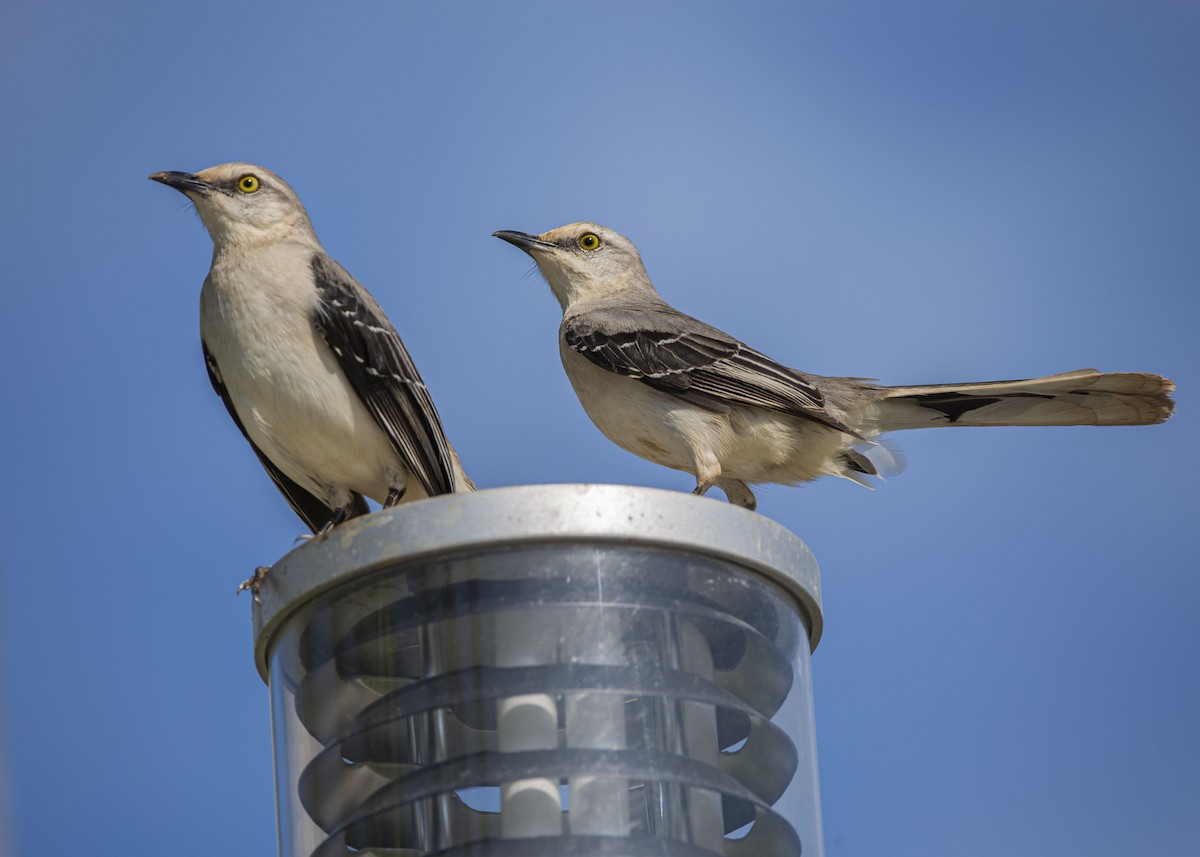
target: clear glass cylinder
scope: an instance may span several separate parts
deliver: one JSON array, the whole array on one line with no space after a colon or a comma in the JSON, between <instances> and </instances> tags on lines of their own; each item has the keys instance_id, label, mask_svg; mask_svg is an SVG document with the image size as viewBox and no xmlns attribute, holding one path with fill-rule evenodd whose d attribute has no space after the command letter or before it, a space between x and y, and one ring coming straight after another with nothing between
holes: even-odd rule
<instances>
[{"instance_id":1,"label":"clear glass cylinder","mask_svg":"<svg viewBox=\"0 0 1200 857\"><path fill-rule=\"evenodd\" d=\"M454 857L567 855L783 857L823 854L809 656L821 627L815 564L798 538L760 516L723 504L668 492L610 486L535 486L428 500L356 520L290 554L270 572L257 613L260 664L271 690L281 854L289 857L361 854Z\"/></svg>"}]
</instances>

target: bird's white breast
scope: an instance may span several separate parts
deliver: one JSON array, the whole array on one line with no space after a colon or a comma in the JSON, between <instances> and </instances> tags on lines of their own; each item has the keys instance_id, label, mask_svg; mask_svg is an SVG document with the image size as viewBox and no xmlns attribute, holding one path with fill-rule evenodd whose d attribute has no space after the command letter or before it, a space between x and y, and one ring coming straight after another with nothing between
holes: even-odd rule
<instances>
[{"instance_id":1,"label":"bird's white breast","mask_svg":"<svg viewBox=\"0 0 1200 857\"><path fill-rule=\"evenodd\" d=\"M652 388L636 379L618 375L597 366L560 339L560 354L567 376L590 419L610 440L628 451L661 465L692 472L697 449L711 445L710 439L726 430L728 422L718 415L706 413Z\"/></svg>"},{"instance_id":2,"label":"bird's white breast","mask_svg":"<svg viewBox=\"0 0 1200 857\"><path fill-rule=\"evenodd\" d=\"M391 443L349 385L334 356L312 323L317 296L309 263L311 255L292 248L267 247L235 258L216 258L201 294L201 334L218 366L231 400L252 441L284 472L308 490L335 506L347 502L346 490L358 491L380 502L387 496L389 474L401 474L405 471Z\"/></svg>"}]
</instances>

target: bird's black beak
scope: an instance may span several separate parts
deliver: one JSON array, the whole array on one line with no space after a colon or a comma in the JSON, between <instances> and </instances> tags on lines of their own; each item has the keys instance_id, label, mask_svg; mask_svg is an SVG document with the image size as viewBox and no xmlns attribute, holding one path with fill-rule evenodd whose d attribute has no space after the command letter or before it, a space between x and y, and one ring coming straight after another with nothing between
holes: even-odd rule
<instances>
[{"instance_id":1,"label":"bird's black beak","mask_svg":"<svg viewBox=\"0 0 1200 857\"><path fill-rule=\"evenodd\" d=\"M493 232L493 235L529 253L542 249L550 249L556 246L533 235L517 231L505 230Z\"/></svg>"},{"instance_id":2,"label":"bird's black beak","mask_svg":"<svg viewBox=\"0 0 1200 857\"><path fill-rule=\"evenodd\" d=\"M164 171L151 174L148 178L166 185L186 194L190 192L205 195L212 190L213 186L191 173L172 171Z\"/></svg>"}]
</instances>

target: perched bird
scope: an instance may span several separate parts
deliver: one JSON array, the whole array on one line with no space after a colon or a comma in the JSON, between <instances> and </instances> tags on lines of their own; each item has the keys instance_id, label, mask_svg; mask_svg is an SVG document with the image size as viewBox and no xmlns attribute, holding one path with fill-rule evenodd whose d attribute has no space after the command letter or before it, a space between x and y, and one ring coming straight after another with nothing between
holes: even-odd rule
<instances>
[{"instance_id":1,"label":"perched bird","mask_svg":"<svg viewBox=\"0 0 1200 857\"><path fill-rule=\"evenodd\" d=\"M213 259L200 296L201 339L210 382L281 493L312 532L323 533L347 519L368 512L364 495L387 507L409 500L473 488L445 434L429 393L406 348L376 300L322 248L303 205L291 187L270 170L246 163L227 163L197 173L159 172L148 177L183 192L194 204L214 243Z\"/></svg>"},{"instance_id":2,"label":"perched bird","mask_svg":"<svg viewBox=\"0 0 1200 857\"><path fill-rule=\"evenodd\" d=\"M657 293L631 240L594 223L573 223L539 235L504 230L493 234L530 254L563 308L558 346L566 373L588 416L610 440L638 457L695 475L697 495L716 485L734 503L753 509L756 503L750 483L796 484L832 474L869 486L868 477L896 472L902 465L888 447L875 441L880 432L946 426L1050 425L1134 425L1160 423L1171 415L1173 382L1156 375L1136 373L1102 374L1092 368L1032 380L897 387L882 387L867 379L817 376L790 369L727 334L671 307Z\"/></svg>"}]
</instances>

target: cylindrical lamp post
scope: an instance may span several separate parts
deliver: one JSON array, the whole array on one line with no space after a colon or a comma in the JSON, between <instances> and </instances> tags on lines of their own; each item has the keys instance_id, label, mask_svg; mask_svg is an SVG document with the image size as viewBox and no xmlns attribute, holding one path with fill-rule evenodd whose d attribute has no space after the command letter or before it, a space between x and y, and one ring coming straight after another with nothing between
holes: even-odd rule
<instances>
[{"instance_id":1,"label":"cylindrical lamp post","mask_svg":"<svg viewBox=\"0 0 1200 857\"><path fill-rule=\"evenodd\" d=\"M716 857L819 857L823 854L809 656L821 633L818 567L804 544L781 526L744 509L675 492L619 486L542 485L438 497L355 519L289 553L269 573L254 612L257 665L271 691L281 857L363 854L396 857Z\"/></svg>"}]
</instances>

